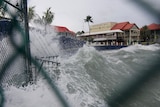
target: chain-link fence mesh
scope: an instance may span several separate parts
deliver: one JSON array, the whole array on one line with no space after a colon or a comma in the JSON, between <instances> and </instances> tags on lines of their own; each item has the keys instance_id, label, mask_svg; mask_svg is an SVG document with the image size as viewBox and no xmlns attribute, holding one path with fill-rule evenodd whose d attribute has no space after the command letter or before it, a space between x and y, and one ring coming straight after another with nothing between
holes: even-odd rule
<instances>
[{"instance_id":1,"label":"chain-link fence mesh","mask_svg":"<svg viewBox=\"0 0 160 107\"><path fill-rule=\"evenodd\" d=\"M30 57L28 53L29 45L29 41L27 35L29 32L27 28L26 24L27 20L24 19L27 18L25 10L26 9L27 1L25 0L22 1L20 5L23 7L20 9L18 8L13 4L8 1L2 0L0 2L1 7L7 4L17 9L19 11L12 12L14 11L10 10L9 6L4 7L3 10L11 17L9 22L7 18L7 22L11 25L10 26L9 30L5 30L8 32L2 32L1 39L1 58L0 56L1 62L0 70L1 92L1 104L0 106L4 106L4 101L5 99L3 93L3 89L1 88L5 87L6 84L5 83L14 85L25 86L29 83L32 83L33 79L33 73L31 69L32 65L37 68L40 73L46 80L50 86L53 91L54 92L55 92L59 99L65 107L69 106L61 95L59 90L57 88L53 83L53 81L48 75L45 71L44 66L47 64L43 64L42 61L44 62L45 63L44 61L45 60L41 60L41 63L36 60L35 59L35 58ZM22 15L25 16L22 23L19 19L19 15L18 17L17 12L21 12ZM8 28L7 24L3 25L2 24L1 31L3 31L2 27L3 28ZM58 64L58 63L51 61L45 61L49 63L54 63Z\"/></svg>"},{"instance_id":2,"label":"chain-link fence mesh","mask_svg":"<svg viewBox=\"0 0 160 107\"><path fill-rule=\"evenodd\" d=\"M55 62L54 59L57 56L49 57L39 57L31 56L31 59L28 55L26 51L26 47L29 43L30 42L26 40L26 33L25 29L24 22L16 21L19 20L19 19L17 15L17 11L15 12L11 12L11 10L6 5L5 0L0 0L0 5L5 7L4 9L6 13L10 15L11 19L4 24L5 20L2 20L3 24L2 25L0 21L0 76L0 80L1 86L0 95L0 106L3 106L5 99L3 91L3 87L5 87L6 83L8 84L12 84L22 86L27 85L29 81L30 82L28 78L32 78L32 80L36 80L35 75L40 72L41 76L45 77L52 90L57 96L64 107L68 107L69 106L65 99L62 96L60 91L55 85L53 81L54 78L51 78L46 71L47 70L53 71L55 70L55 74L59 75L59 71L54 69L52 68L53 66L58 67L55 65L59 65L59 63ZM160 59L155 57L155 61L152 65L148 70L142 71L144 75L139 75L136 77L137 79L125 84L125 86L121 87L117 93L113 93L113 94L110 98L106 98L107 102L108 103L110 107L120 107L128 101L131 96L142 86L144 86L143 84L152 79L157 75L158 75L160 67L159 68ZM141 6L141 7L154 15L158 23L159 21L160 12L154 9L153 7L143 0L130 0L134 3ZM32 63L29 68L26 67L26 63L28 63L28 61ZM32 69L30 73L28 73L28 69ZM25 16L22 8L22 14ZM12 26L9 29L8 26ZM54 77L56 76L51 76Z\"/></svg>"}]
</instances>

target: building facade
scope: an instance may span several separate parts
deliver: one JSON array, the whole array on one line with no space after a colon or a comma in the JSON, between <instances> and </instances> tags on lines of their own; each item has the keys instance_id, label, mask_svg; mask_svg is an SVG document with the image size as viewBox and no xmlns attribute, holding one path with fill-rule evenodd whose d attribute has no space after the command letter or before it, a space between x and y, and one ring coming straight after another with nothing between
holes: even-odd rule
<instances>
[{"instance_id":1,"label":"building facade","mask_svg":"<svg viewBox=\"0 0 160 107\"><path fill-rule=\"evenodd\" d=\"M120 22L122 23L118 23L114 25L111 29L112 30L119 29L123 31L123 34L118 38L121 38L124 42L125 45L129 45L138 43L140 40L140 30L138 26L134 23L124 22Z\"/></svg>"},{"instance_id":2,"label":"building facade","mask_svg":"<svg viewBox=\"0 0 160 107\"><path fill-rule=\"evenodd\" d=\"M140 30L137 26L136 24L132 24L128 22L114 23L116 22L108 22L106 23L94 25L90 27L90 33L85 33L81 35L77 36L80 38L86 40L90 42L94 45L116 45L120 46L123 45L127 45L134 44L139 42L140 34Z\"/></svg>"},{"instance_id":3,"label":"building facade","mask_svg":"<svg viewBox=\"0 0 160 107\"><path fill-rule=\"evenodd\" d=\"M150 32L150 41L152 42L156 42L160 43L160 24L157 24L153 23L147 26L147 27Z\"/></svg>"},{"instance_id":4,"label":"building facade","mask_svg":"<svg viewBox=\"0 0 160 107\"><path fill-rule=\"evenodd\" d=\"M68 27L60 26L53 26L54 28L54 30L57 34L58 35L71 36L76 37L76 34L72 31L67 28Z\"/></svg>"},{"instance_id":5,"label":"building facade","mask_svg":"<svg viewBox=\"0 0 160 107\"><path fill-rule=\"evenodd\" d=\"M116 23L117 22L108 22L104 23L93 25L90 27L90 32L98 32L107 31L111 29Z\"/></svg>"}]
</instances>

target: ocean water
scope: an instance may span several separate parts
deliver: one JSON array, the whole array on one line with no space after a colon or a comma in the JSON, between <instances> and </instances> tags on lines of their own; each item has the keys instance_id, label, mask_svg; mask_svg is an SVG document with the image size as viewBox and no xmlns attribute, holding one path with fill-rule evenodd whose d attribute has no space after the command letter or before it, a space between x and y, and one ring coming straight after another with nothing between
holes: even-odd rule
<instances>
[{"instance_id":1,"label":"ocean water","mask_svg":"<svg viewBox=\"0 0 160 107\"><path fill-rule=\"evenodd\" d=\"M31 51L33 56L37 56L39 57L53 55L59 55L58 60L60 63L60 72L57 79L54 80L54 84L58 87L60 92L71 107L108 107L107 99L109 98L120 89L123 88L124 84L129 82L135 79L137 79L137 75L140 75L144 73L143 71L150 69L151 66L154 65L156 59L160 58L159 54L160 48L159 44L147 45L148 46L138 45L139 44L116 50L97 51L93 48L86 45L79 49L75 54L69 55L64 56L63 51L60 50L56 37L56 33L52 32L52 30L48 30L47 33L40 29L30 29L31 45ZM5 102L5 107L58 107L62 107L62 106L54 92L51 89L49 85L44 78L40 78L35 84L24 87L17 87L13 85L8 85L10 86L4 88ZM154 78L144 83L143 87L138 90L128 101L120 106L122 107L159 107L160 101L160 81L160 76L156 75ZM52 76L52 72L48 73Z\"/></svg>"}]
</instances>

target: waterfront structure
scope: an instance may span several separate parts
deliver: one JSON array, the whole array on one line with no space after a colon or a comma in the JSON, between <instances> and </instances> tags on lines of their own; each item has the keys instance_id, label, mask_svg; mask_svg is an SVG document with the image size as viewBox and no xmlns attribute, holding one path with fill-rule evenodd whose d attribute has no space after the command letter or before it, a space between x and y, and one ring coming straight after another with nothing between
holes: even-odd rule
<instances>
[{"instance_id":1,"label":"waterfront structure","mask_svg":"<svg viewBox=\"0 0 160 107\"><path fill-rule=\"evenodd\" d=\"M76 34L72 31L67 28L68 27L60 26L53 26L54 28L54 30L57 34L57 36L59 47L62 52L63 53L69 55L67 54L72 54L78 51L79 48L83 47L83 44L85 44L85 42L76 38Z\"/></svg>"},{"instance_id":2,"label":"waterfront structure","mask_svg":"<svg viewBox=\"0 0 160 107\"><path fill-rule=\"evenodd\" d=\"M116 23L117 22L107 22L103 23L97 24L90 26L90 32L101 32L110 30Z\"/></svg>"},{"instance_id":3,"label":"waterfront structure","mask_svg":"<svg viewBox=\"0 0 160 107\"><path fill-rule=\"evenodd\" d=\"M54 29L57 34L58 35L71 36L75 37L77 35L72 31L67 28L68 27L60 26L54 26Z\"/></svg>"},{"instance_id":4,"label":"waterfront structure","mask_svg":"<svg viewBox=\"0 0 160 107\"><path fill-rule=\"evenodd\" d=\"M132 24L128 22L114 23L116 22L106 22L108 23L100 24L99 24L91 26L91 32L89 33L85 33L81 35L78 35L79 38L85 40L89 41L89 44L95 45L99 45L114 46L112 45L117 46L126 46L137 43L139 42L140 32L140 30L137 25L133 23L134 24Z\"/></svg>"},{"instance_id":5,"label":"waterfront structure","mask_svg":"<svg viewBox=\"0 0 160 107\"><path fill-rule=\"evenodd\" d=\"M140 30L138 26L134 23L124 22L120 22L122 23L118 23L114 25L111 29L111 30L115 30L118 29L123 31L123 33L120 37L123 41L125 45L129 45L138 43L140 40Z\"/></svg>"},{"instance_id":6,"label":"waterfront structure","mask_svg":"<svg viewBox=\"0 0 160 107\"><path fill-rule=\"evenodd\" d=\"M150 39L152 39L149 41L156 42L160 42L159 38L160 40L160 24L157 24L153 23L147 26L147 27L150 32L150 37L151 35Z\"/></svg>"}]
</instances>

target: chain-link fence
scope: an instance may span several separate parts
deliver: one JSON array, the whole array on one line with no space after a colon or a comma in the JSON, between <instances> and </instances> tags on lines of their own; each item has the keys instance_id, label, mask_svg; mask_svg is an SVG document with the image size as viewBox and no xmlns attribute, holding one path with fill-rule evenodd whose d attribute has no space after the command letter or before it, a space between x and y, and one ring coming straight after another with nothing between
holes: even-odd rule
<instances>
[{"instance_id":1,"label":"chain-link fence","mask_svg":"<svg viewBox=\"0 0 160 107\"><path fill-rule=\"evenodd\" d=\"M52 78L44 71L48 70L55 71L55 74L59 75L59 72L56 67L60 64L56 61L53 59L57 56L39 57L31 56L28 54L29 44L29 38L25 38L27 37L29 32L26 29L25 20L26 22L25 17L22 22L17 20L19 20L19 16L17 16L17 12L13 12L5 5L9 2L4 0L0 0L0 5L5 7L4 8L5 12L8 13L11 18L12 19L7 19L0 21L0 80L1 86L0 95L0 106L4 107L3 106L5 99L3 91L3 86L4 88L7 82L7 85L13 84L19 86L24 86L33 81L34 80L36 81L37 78L34 78L39 74L36 74L40 72L41 76L45 77L52 90L57 96L61 102L64 107L68 107L69 106L65 99L62 97L61 93L58 89L53 82L53 78ZM106 98L107 102L108 103L110 107L120 107L129 100L136 91L143 86L144 83L149 80L154 78L155 75L158 75L160 67L159 68L160 59L155 58L155 61L149 69L145 71L142 71L144 75L138 75L136 80L130 82L125 84L125 86L121 87L117 93L113 93L113 94L110 98ZM159 21L160 12L156 10L149 4L143 0L130 0L134 3L136 3L136 5L140 5L141 7L154 15L158 23ZM26 14L24 11L25 6L26 0L22 0L22 3L19 5L23 5L21 9L16 9L19 11L25 16ZM13 6L11 7L18 8ZM54 65L54 69L52 68Z\"/></svg>"},{"instance_id":2,"label":"chain-link fence","mask_svg":"<svg viewBox=\"0 0 160 107\"><path fill-rule=\"evenodd\" d=\"M54 58L50 57L49 58L49 59L31 57L30 54L29 33L28 23L27 14L27 0L23 0L18 4L13 4L8 1L2 0L0 0L0 4L3 8L4 12L9 15L10 19L2 18L5 20L2 20L3 25L1 25L1 36L0 34L1 39L0 44L1 42L0 59L1 59L0 64L0 74L1 92L0 90L1 96L1 104L0 106L4 106L4 102L5 98L4 96L3 89L6 85L11 85L9 84L20 86L25 86L31 83L33 83L33 79L39 74L35 74L39 72L46 80L50 86L51 88L56 94L62 103L63 105L67 107L68 105L64 99L61 95L59 90L57 88L53 83L53 81L48 75L46 71L45 73L45 66L52 66L52 71L53 71L53 67L57 67L60 64L52 60ZM25 16L20 21L20 16L16 13L21 13L21 16ZM54 68L55 72L58 73L57 68ZM12 9L14 8L16 9L15 13ZM51 69L51 68L47 67L47 70ZM55 65L53 66L53 64L57 64ZM6 23L3 22L7 21L6 22ZM55 57L57 56L52 56Z\"/></svg>"}]
</instances>

